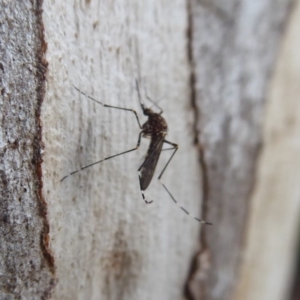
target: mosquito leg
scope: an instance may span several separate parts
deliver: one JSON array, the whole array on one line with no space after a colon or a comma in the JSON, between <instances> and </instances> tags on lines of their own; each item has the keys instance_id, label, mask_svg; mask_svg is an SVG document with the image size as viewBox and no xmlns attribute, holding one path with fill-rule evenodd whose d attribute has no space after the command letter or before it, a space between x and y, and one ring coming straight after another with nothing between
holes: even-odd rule
<instances>
[{"instance_id":1,"label":"mosquito leg","mask_svg":"<svg viewBox=\"0 0 300 300\"><path fill-rule=\"evenodd\" d=\"M166 140L164 140L164 143L166 143L172 146L173 146L174 151L168 161L160 174L158 178L158 180L160 180L163 174L168 166L170 162L174 156L178 149L178 145L174 143L172 143ZM164 149L166 150L170 150L173 148L167 148L169 149Z\"/></svg>"},{"instance_id":2,"label":"mosquito leg","mask_svg":"<svg viewBox=\"0 0 300 300\"><path fill-rule=\"evenodd\" d=\"M142 127L138 117L137 112L133 109L124 108L120 107L113 106L105 104L104 104L101 102L86 94L76 87L77 86L72 85L77 91L89 99L103 106L104 107L117 109L127 111L133 112L135 115L139 128L142 129Z\"/></svg>"},{"instance_id":3,"label":"mosquito leg","mask_svg":"<svg viewBox=\"0 0 300 300\"><path fill-rule=\"evenodd\" d=\"M72 175L97 164L110 159L121 155L124 154L137 150L139 148L142 134L140 131L137 144L135 148L119 153L105 158L101 160L95 162L91 164L85 166L72 172L65 176L60 180L61 182L67 178L68 177Z\"/></svg>"},{"instance_id":4,"label":"mosquito leg","mask_svg":"<svg viewBox=\"0 0 300 300\"><path fill-rule=\"evenodd\" d=\"M168 161L164 168L160 174L158 178L159 181L162 185L171 198L174 202L174 203L178 205L178 207L188 215L190 216L199 222L204 224L211 225L212 225L212 223L202 220L197 217L196 217L191 214L182 206L181 206L171 193L164 183L163 183L161 179L167 167L178 149L178 145L170 142L166 140L164 140L164 142L173 146L174 151ZM165 150L169 150L173 148L169 148Z\"/></svg>"},{"instance_id":5,"label":"mosquito leg","mask_svg":"<svg viewBox=\"0 0 300 300\"><path fill-rule=\"evenodd\" d=\"M130 111L134 113L138 124L139 128L142 129L141 123L140 122L136 111L132 109L130 109L118 107L108 105L104 105L104 107L112 108L128 111Z\"/></svg>"}]
</instances>

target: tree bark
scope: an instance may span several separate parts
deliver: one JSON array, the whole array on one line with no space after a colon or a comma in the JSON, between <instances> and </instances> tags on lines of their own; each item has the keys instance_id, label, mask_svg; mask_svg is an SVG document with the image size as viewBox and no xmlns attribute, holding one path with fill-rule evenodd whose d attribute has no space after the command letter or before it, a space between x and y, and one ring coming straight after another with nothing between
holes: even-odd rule
<instances>
[{"instance_id":1,"label":"tree bark","mask_svg":"<svg viewBox=\"0 0 300 300\"><path fill-rule=\"evenodd\" d=\"M1 0L0 51L1 55L0 76L1 83L0 184L1 191L0 214L0 299L146 299L227 300L288 299L294 260L299 204L299 113L297 81L299 74L296 25L299 2L251 1L129 1L27 1L17 2ZM73 85L88 95L107 105L136 109L142 123L146 121L139 105L134 79L139 79L143 99L149 107L153 104L146 99L146 93L163 108L169 128L167 140L179 144L179 149L164 174L163 181L179 203L192 214L212 222L214 226L202 226L179 209L156 179L173 152L163 151L151 186L146 192L147 199L155 201L148 206L142 200L137 171L147 151L148 142L143 139L139 149L85 169L61 181L65 175L106 157L134 148L138 140L139 128L132 112L103 107L78 92Z\"/></svg>"},{"instance_id":2,"label":"tree bark","mask_svg":"<svg viewBox=\"0 0 300 300\"><path fill-rule=\"evenodd\" d=\"M0 141L0 189L1 193L0 210L0 299L44 299L48 298L55 282L54 271L54 261L49 249L49 241L48 237L49 227L47 216L46 200L43 196L42 159L41 153L43 148L41 120L41 107L45 89L45 79L44 75L47 64L44 59L46 47L43 37L43 29L41 5L38 1L21 1L17 4L16 2L2 0L0 4L0 85L1 92L0 103L1 111L0 118L1 122Z\"/></svg>"}]
</instances>

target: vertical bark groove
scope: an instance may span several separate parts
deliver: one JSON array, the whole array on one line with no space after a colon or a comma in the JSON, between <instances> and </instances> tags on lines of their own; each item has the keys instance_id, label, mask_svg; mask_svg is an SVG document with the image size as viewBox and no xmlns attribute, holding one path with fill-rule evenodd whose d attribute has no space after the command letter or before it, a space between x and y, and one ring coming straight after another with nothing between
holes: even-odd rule
<instances>
[{"instance_id":1,"label":"vertical bark groove","mask_svg":"<svg viewBox=\"0 0 300 300\"><path fill-rule=\"evenodd\" d=\"M196 89L196 82L195 63L193 55L193 31L194 29L192 11L192 0L187 0L187 16L188 20L187 37L187 52L188 60L190 68L190 102L192 106L194 114L194 143L198 149L199 157L199 163L201 168L202 184L202 219L208 221L207 216L209 188L208 179L207 166L205 160L205 156L204 149L200 142L199 137L200 134L198 126L198 121L201 116L199 109L196 103L197 94ZM184 289L184 293L185 297L189 300L195 300L194 294L190 286L190 282L192 281L195 274L201 270L201 258L203 253L205 258L209 258L209 251L208 246L206 241L205 228L204 224L201 229L200 235L200 239L201 249L195 253L191 260L189 272ZM204 290L204 285L200 289Z\"/></svg>"}]
</instances>

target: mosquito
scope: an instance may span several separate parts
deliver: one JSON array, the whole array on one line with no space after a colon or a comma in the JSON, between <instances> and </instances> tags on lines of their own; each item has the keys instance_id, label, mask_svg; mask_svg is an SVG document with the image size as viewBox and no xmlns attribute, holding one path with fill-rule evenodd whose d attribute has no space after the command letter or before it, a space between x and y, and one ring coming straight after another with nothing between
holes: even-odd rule
<instances>
[{"instance_id":1,"label":"mosquito","mask_svg":"<svg viewBox=\"0 0 300 300\"><path fill-rule=\"evenodd\" d=\"M152 180L160 155L163 150L174 150L160 174L158 178L163 187L175 204L177 204L180 209L188 215L203 224L212 225L212 223L203 220L193 215L181 205L177 201L170 191L162 181L162 177L178 149L178 145L165 139L168 132L168 127L166 121L162 116L163 111L146 93L146 97L159 111L158 113L154 112L151 108L147 108L143 102L141 96L138 81L135 80L138 97L140 106L144 115L148 117L148 120L142 125L141 125L137 112L133 109L126 108L108 105L101 102L83 92L73 85L76 90L87 98L104 107L122 110L131 112L135 115L138 125L141 130L139 134L137 143L135 147L131 149L105 158L85 166L70 173L62 178L61 182L65 180L66 178L79 172L102 162L127 153L137 150L139 147L141 142L141 138L150 138L150 144L144 161L138 169L138 174L141 194L143 199L146 204L151 204L153 201L146 200L145 191L149 186ZM162 149L164 144L168 144L170 147L166 149Z\"/></svg>"}]
</instances>

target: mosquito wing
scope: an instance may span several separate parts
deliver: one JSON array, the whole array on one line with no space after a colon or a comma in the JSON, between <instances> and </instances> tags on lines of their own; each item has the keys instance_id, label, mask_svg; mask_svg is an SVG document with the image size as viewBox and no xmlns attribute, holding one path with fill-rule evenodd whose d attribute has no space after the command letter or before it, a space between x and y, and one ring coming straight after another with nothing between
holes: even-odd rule
<instances>
[{"instance_id":1,"label":"mosquito wing","mask_svg":"<svg viewBox=\"0 0 300 300\"><path fill-rule=\"evenodd\" d=\"M145 160L141 169L140 181L141 189L142 191L146 190L150 183L153 177L157 163L161 153L164 141L164 135L158 135L160 136L156 136L152 137L148 151Z\"/></svg>"}]
</instances>

